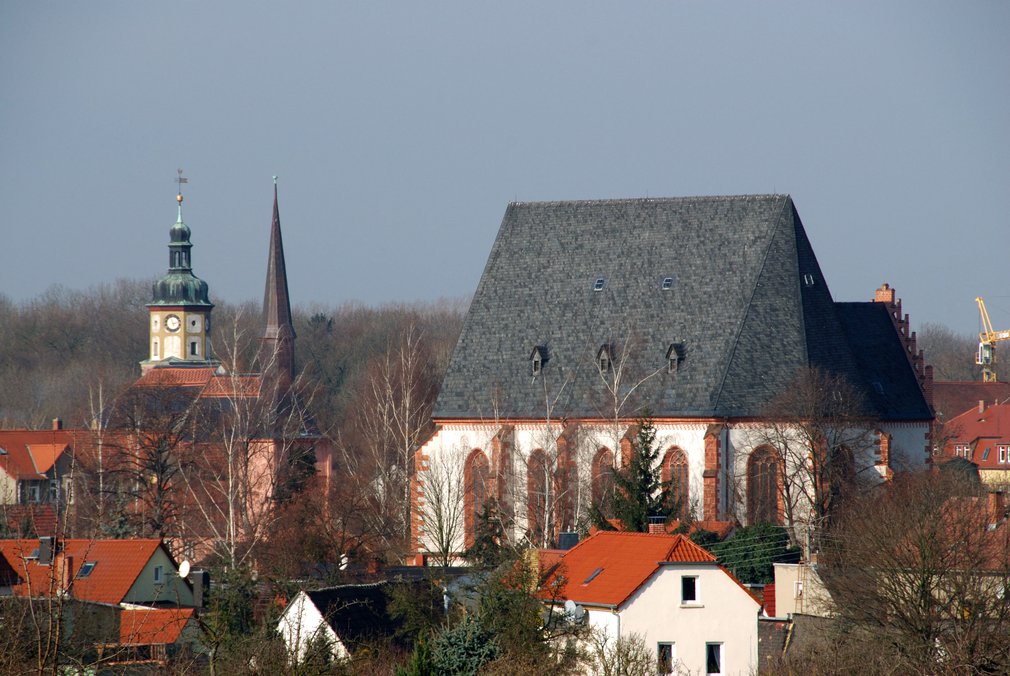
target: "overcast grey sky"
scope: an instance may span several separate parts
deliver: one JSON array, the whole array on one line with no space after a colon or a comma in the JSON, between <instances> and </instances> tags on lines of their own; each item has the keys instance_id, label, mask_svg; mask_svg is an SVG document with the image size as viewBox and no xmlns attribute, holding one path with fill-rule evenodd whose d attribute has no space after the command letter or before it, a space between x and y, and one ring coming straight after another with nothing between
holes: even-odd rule
<instances>
[{"instance_id":1,"label":"overcast grey sky","mask_svg":"<svg viewBox=\"0 0 1010 676\"><path fill-rule=\"evenodd\" d=\"M165 271L168 228L175 219L175 171L181 166L189 178L183 214L193 232L195 272L210 283L212 298L240 301L262 297L274 173L280 176L281 212L292 297L297 304L380 303L472 294L508 201L781 192L792 194L836 300L866 300L885 279L896 287L915 323L939 320L962 332L978 328L974 296L984 294L997 328L1010 328L1006 263L1010 247L1010 3L1006 2L374 2L52 2L3 0L0 10L0 191L4 239L0 291L19 301L34 297L55 283L81 289L119 278L149 278Z\"/></svg>"}]
</instances>

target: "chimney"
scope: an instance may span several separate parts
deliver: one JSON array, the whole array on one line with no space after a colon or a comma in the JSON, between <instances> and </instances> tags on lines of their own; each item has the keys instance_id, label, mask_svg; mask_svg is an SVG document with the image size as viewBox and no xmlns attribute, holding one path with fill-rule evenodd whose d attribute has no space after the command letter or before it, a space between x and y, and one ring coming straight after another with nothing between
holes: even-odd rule
<instances>
[{"instance_id":1,"label":"chimney","mask_svg":"<svg viewBox=\"0 0 1010 676\"><path fill-rule=\"evenodd\" d=\"M881 287L876 290L875 297L875 302L879 302L889 304L894 304L895 300L895 290L890 287L888 283L884 283Z\"/></svg>"},{"instance_id":2,"label":"chimney","mask_svg":"<svg viewBox=\"0 0 1010 676\"><path fill-rule=\"evenodd\" d=\"M73 580L73 557L60 552L54 556L54 578L57 584L57 590L61 593L65 593L69 591Z\"/></svg>"},{"instance_id":3,"label":"chimney","mask_svg":"<svg viewBox=\"0 0 1010 676\"><path fill-rule=\"evenodd\" d=\"M414 565L419 567L423 567L427 566L428 561L427 560L427 554L419 553L415 555Z\"/></svg>"},{"instance_id":4,"label":"chimney","mask_svg":"<svg viewBox=\"0 0 1010 676\"><path fill-rule=\"evenodd\" d=\"M978 413L980 414L984 413L985 409L985 401L983 400L979 400L978 403Z\"/></svg>"},{"instance_id":5,"label":"chimney","mask_svg":"<svg viewBox=\"0 0 1010 676\"><path fill-rule=\"evenodd\" d=\"M59 431L63 429L62 419L58 417L52 418L52 431Z\"/></svg>"},{"instance_id":6,"label":"chimney","mask_svg":"<svg viewBox=\"0 0 1010 676\"><path fill-rule=\"evenodd\" d=\"M1005 517L1004 497L1002 493L998 492L989 492L987 495L987 503L989 518L991 523L997 523Z\"/></svg>"},{"instance_id":7,"label":"chimney","mask_svg":"<svg viewBox=\"0 0 1010 676\"><path fill-rule=\"evenodd\" d=\"M649 517L649 534L665 534L666 517Z\"/></svg>"},{"instance_id":8,"label":"chimney","mask_svg":"<svg viewBox=\"0 0 1010 676\"><path fill-rule=\"evenodd\" d=\"M43 565L49 565L52 563L54 551L54 538L49 536L44 536L39 538L38 564Z\"/></svg>"}]
</instances>

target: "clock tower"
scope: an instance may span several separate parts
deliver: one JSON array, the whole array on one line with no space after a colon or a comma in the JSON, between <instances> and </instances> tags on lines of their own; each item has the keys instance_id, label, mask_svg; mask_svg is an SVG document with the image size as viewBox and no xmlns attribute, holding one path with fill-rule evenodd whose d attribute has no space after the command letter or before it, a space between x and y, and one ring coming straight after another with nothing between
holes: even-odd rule
<instances>
[{"instance_id":1,"label":"clock tower","mask_svg":"<svg viewBox=\"0 0 1010 676\"><path fill-rule=\"evenodd\" d=\"M147 305L149 312L149 358L141 362L142 372L161 366L217 366L218 362L212 359L210 347L211 317L212 304L209 300L207 283L192 274L190 231L181 218L183 197L181 192L177 195L178 215L176 223L170 228L169 265L167 273L153 284L153 301Z\"/></svg>"}]
</instances>

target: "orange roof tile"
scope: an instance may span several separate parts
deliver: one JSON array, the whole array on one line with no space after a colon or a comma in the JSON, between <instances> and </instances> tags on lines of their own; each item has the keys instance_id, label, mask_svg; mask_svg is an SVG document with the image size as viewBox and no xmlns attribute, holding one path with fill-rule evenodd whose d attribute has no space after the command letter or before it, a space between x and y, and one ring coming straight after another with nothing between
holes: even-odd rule
<instances>
[{"instance_id":1,"label":"orange roof tile","mask_svg":"<svg viewBox=\"0 0 1010 676\"><path fill-rule=\"evenodd\" d=\"M955 458L955 445L969 444L973 452L968 459L983 469L1010 469L1010 458L1004 457L1001 463L998 446L1010 446L1010 403L987 406L981 413L975 407L949 420L944 427L944 433L950 437L942 450L942 456L946 458Z\"/></svg>"},{"instance_id":2,"label":"orange roof tile","mask_svg":"<svg viewBox=\"0 0 1010 676\"><path fill-rule=\"evenodd\" d=\"M227 376L216 376L209 381L201 394L204 397L233 397L254 398L259 396L261 384L261 377L256 375Z\"/></svg>"},{"instance_id":3,"label":"orange roof tile","mask_svg":"<svg viewBox=\"0 0 1010 676\"><path fill-rule=\"evenodd\" d=\"M147 608L143 609L132 608L123 610L121 617L120 632L120 644L131 646L171 644L177 642L186 624L195 616L195 608Z\"/></svg>"},{"instance_id":4,"label":"orange roof tile","mask_svg":"<svg viewBox=\"0 0 1010 676\"><path fill-rule=\"evenodd\" d=\"M605 531L600 531L581 542L561 556L560 565L548 579L543 597L569 599L582 603L618 606L625 601L658 570L662 562L716 564L717 558L682 535L674 535Z\"/></svg>"},{"instance_id":5,"label":"orange roof tile","mask_svg":"<svg viewBox=\"0 0 1010 676\"><path fill-rule=\"evenodd\" d=\"M70 539L61 541L59 553L53 557L55 563L59 556L71 557L72 597L100 603L119 604L134 584L145 566L158 548L163 546L161 541L155 539L105 540ZM27 558L40 546L37 539L0 540L0 553L25 581L13 588L15 594L23 596L48 596L59 588L59 565L43 565L33 558ZM85 577L79 577L80 568L87 562L95 562L94 569Z\"/></svg>"},{"instance_id":6,"label":"orange roof tile","mask_svg":"<svg viewBox=\"0 0 1010 676\"><path fill-rule=\"evenodd\" d=\"M142 387L169 387L173 386L184 387L204 387L215 374L216 369L211 367L202 368L184 367L161 367L151 369L135 382L135 386Z\"/></svg>"},{"instance_id":7,"label":"orange roof tile","mask_svg":"<svg viewBox=\"0 0 1010 676\"><path fill-rule=\"evenodd\" d=\"M72 449L76 439L84 431L74 430L6 430L0 432L0 469L15 479L41 479L65 450Z\"/></svg>"}]
</instances>

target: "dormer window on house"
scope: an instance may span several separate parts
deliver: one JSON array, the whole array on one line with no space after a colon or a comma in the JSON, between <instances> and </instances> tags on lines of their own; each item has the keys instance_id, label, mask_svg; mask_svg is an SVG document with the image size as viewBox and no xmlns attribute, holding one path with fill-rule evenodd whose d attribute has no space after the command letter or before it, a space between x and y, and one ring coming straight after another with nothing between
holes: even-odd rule
<instances>
[{"instance_id":1,"label":"dormer window on house","mask_svg":"<svg viewBox=\"0 0 1010 676\"><path fill-rule=\"evenodd\" d=\"M546 349L542 346L537 345L533 349L529 358L531 362L531 372L534 377L540 374L547 359Z\"/></svg>"},{"instance_id":2,"label":"dormer window on house","mask_svg":"<svg viewBox=\"0 0 1010 676\"><path fill-rule=\"evenodd\" d=\"M599 370L601 374L606 374L610 369L612 364L613 350L612 345L608 344L605 344L600 347L596 357Z\"/></svg>"},{"instance_id":3,"label":"dormer window on house","mask_svg":"<svg viewBox=\"0 0 1010 676\"><path fill-rule=\"evenodd\" d=\"M677 372L686 355L686 350L683 343L671 343L666 353L666 357L668 368L668 373L673 374Z\"/></svg>"},{"instance_id":4,"label":"dormer window on house","mask_svg":"<svg viewBox=\"0 0 1010 676\"><path fill-rule=\"evenodd\" d=\"M596 278L596 280L593 288L594 292L599 292L603 290L605 285L605 278Z\"/></svg>"}]
</instances>

